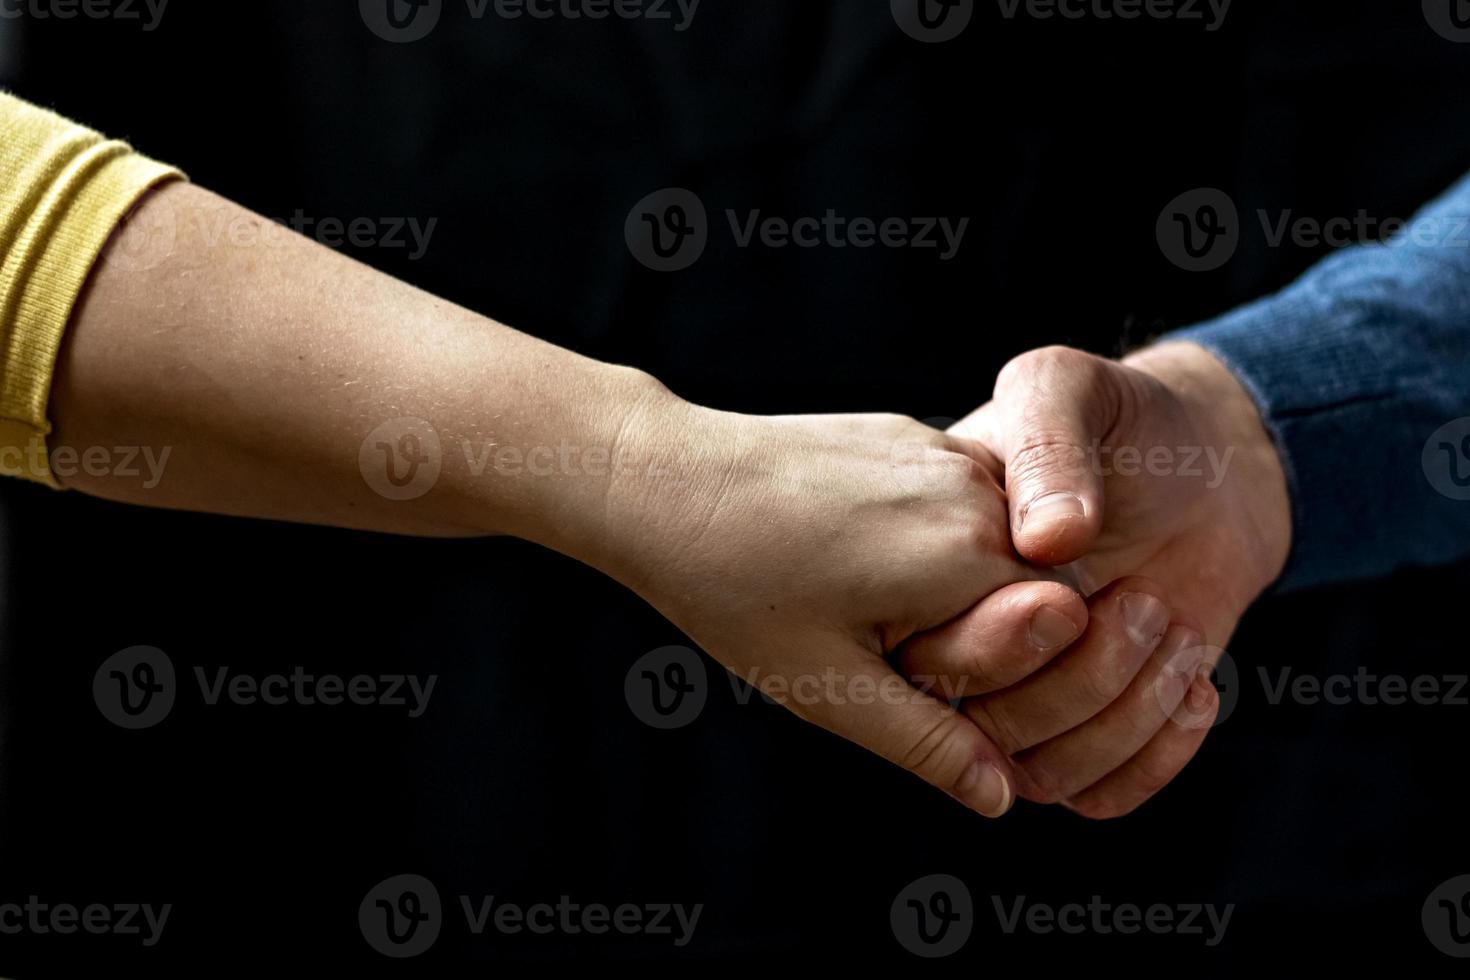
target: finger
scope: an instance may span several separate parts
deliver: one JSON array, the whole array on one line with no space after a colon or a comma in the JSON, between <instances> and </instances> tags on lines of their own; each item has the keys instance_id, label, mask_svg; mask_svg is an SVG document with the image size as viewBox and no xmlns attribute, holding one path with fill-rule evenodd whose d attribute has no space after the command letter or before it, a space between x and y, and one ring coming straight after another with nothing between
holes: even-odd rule
<instances>
[{"instance_id":1,"label":"finger","mask_svg":"<svg viewBox=\"0 0 1470 980\"><path fill-rule=\"evenodd\" d=\"M1083 637L1041 669L1001 691L964 701L963 710L1008 756L1073 729L1097 715L1124 692L1153 653L1169 624L1170 610L1160 597L1162 590L1145 578L1129 577L1107 586L1089 602L1090 619Z\"/></svg>"},{"instance_id":2,"label":"finger","mask_svg":"<svg viewBox=\"0 0 1470 980\"><path fill-rule=\"evenodd\" d=\"M1047 347L1024 354L1008 363L997 377L993 417L977 420L989 428L991 443L1004 462L1014 544L1019 554L1039 564L1061 565L1083 557L1102 528L1104 500L1102 476L1094 462L1093 446L1112 428L1120 399L1117 367L1102 358L1063 347Z\"/></svg>"},{"instance_id":3,"label":"finger","mask_svg":"<svg viewBox=\"0 0 1470 980\"><path fill-rule=\"evenodd\" d=\"M882 660L856 645L826 661L834 667L822 670L823 678L836 678L826 682L819 697L801 696L795 686L785 685L785 697L774 695L763 682L761 689L802 717L862 746L925 780L986 817L1002 816L1014 802L1014 775L1008 759L967 716L912 687Z\"/></svg>"},{"instance_id":4,"label":"finger","mask_svg":"<svg viewBox=\"0 0 1470 980\"><path fill-rule=\"evenodd\" d=\"M1087 605L1077 593L1058 583L1040 581L1017 583L1001 588L949 623L913 637L901 647L898 662L901 672L915 685L946 700L997 691L1036 671L1083 633L1088 621Z\"/></svg>"},{"instance_id":5,"label":"finger","mask_svg":"<svg viewBox=\"0 0 1470 980\"><path fill-rule=\"evenodd\" d=\"M1056 803L1091 786L1135 756L1167 724L1183 700L1207 652L1199 631L1190 626L1175 623L1123 695L1086 723L1019 754L1015 759L1019 795L1038 803Z\"/></svg>"},{"instance_id":6,"label":"finger","mask_svg":"<svg viewBox=\"0 0 1470 980\"><path fill-rule=\"evenodd\" d=\"M1209 665L1202 665L1187 693L1184 701L1171 719L1136 756L1098 782L1065 801L1064 805L1084 816L1094 819L1108 819L1130 813L1168 784L1193 758L1212 726L1219 709L1219 695L1209 677Z\"/></svg>"}]
</instances>

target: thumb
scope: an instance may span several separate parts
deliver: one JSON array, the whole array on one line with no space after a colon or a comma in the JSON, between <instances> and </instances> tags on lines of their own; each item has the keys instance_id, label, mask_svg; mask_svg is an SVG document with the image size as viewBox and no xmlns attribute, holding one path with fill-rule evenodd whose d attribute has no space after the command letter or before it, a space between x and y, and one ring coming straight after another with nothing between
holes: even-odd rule
<instances>
[{"instance_id":1,"label":"thumb","mask_svg":"<svg viewBox=\"0 0 1470 980\"><path fill-rule=\"evenodd\" d=\"M986 427L1004 466L1013 542L1017 552L1029 561L1053 567L1082 558L1092 547L1103 525L1104 496L1097 447L1115 423L1119 404L1119 376L1111 361L1061 346L1031 351L1009 362L998 377Z\"/></svg>"},{"instance_id":2,"label":"thumb","mask_svg":"<svg viewBox=\"0 0 1470 980\"><path fill-rule=\"evenodd\" d=\"M764 692L798 715L877 754L945 792L982 816L999 817L1009 810L1015 799L1015 774L1007 757L965 713L911 685L885 662L867 650L854 646L829 654L832 669L824 671L820 688L786 685L780 696Z\"/></svg>"}]
</instances>

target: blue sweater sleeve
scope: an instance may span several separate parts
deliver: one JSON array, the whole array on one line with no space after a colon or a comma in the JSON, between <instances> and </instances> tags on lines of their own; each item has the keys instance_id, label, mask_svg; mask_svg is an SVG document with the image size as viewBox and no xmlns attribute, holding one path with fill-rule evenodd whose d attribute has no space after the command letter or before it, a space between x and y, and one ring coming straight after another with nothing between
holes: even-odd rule
<instances>
[{"instance_id":1,"label":"blue sweater sleeve","mask_svg":"<svg viewBox=\"0 0 1470 980\"><path fill-rule=\"evenodd\" d=\"M1470 554L1470 255L1470 176L1426 208L1386 245L1355 246L1330 256L1281 293L1168 338L1196 342L1224 360L1255 400L1285 464L1293 508L1293 548L1279 588L1288 589L1382 575L1404 565L1446 563Z\"/></svg>"}]
</instances>

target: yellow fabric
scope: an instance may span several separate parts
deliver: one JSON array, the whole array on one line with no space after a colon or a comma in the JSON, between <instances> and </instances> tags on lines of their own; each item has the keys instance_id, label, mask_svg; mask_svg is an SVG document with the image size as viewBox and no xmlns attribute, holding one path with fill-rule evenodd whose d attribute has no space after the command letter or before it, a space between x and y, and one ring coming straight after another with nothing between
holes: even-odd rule
<instances>
[{"instance_id":1,"label":"yellow fabric","mask_svg":"<svg viewBox=\"0 0 1470 980\"><path fill-rule=\"evenodd\" d=\"M127 144L109 139L55 114L0 91L0 474L25 477L59 488L47 461L46 439L51 430L46 411L58 350L67 322L96 259L112 233L144 191L163 180L183 176L174 169L137 154Z\"/></svg>"}]
</instances>

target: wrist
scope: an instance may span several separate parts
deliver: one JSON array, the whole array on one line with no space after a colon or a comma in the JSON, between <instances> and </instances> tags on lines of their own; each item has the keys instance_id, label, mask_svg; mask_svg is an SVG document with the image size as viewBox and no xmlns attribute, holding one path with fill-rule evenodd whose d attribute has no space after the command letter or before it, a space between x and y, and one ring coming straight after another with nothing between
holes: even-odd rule
<instances>
[{"instance_id":1,"label":"wrist","mask_svg":"<svg viewBox=\"0 0 1470 980\"><path fill-rule=\"evenodd\" d=\"M1247 570L1254 597L1280 577L1290 551L1292 531L1291 505L1283 461L1254 400L1227 366L1206 349L1190 342L1165 342L1127 357L1124 363L1159 380L1179 398L1195 430L1220 451L1233 451L1233 460L1221 500L1229 510L1229 526L1239 535L1251 567Z\"/></svg>"},{"instance_id":2,"label":"wrist","mask_svg":"<svg viewBox=\"0 0 1470 980\"><path fill-rule=\"evenodd\" d=\"M612 574L627 536L616 527L621 499L632 494L648 470L657 469L651 455L668 455L682 418L694 409L646 372L567 355L571 362L556 365L554 390L532 384L522 395L530 409L463 426L465 452L444 454L454 466L455 507L479 533L513 535L547 547Z\"/></svg>"},{"instance_id":3,"label":"wrist","mask_svg":"<svg viewBox=\"0 0 1470 980\"><path fill-rule=\"evenodd\" d=\"M682 578L676 567L695 559L695 547L741 479L736 461L746 455L747 428L741 415L706 408L683 400L655 382L650 386L637 386L623 416L615 454L618 462L597 506L596 528L588 537L589 550L575 556L604 572L668 614L668 603L674 603Z\"/></svg>"}]
</instances>

